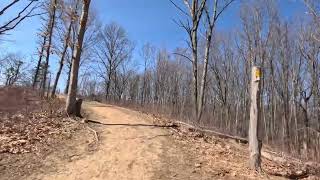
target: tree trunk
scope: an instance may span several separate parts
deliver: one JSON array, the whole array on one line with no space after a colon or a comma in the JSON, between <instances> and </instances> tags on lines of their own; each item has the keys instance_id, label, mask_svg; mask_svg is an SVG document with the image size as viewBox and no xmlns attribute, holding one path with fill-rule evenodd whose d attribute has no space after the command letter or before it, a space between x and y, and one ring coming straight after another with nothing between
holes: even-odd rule
<instances>
[{"instance_id":1,"label":"tree trunk","mask_svg":"<svg viewBox=\"0 0 320 180\"><path fill-rule=\"evenodd\" d=\"M46 82L47 75L48 71L49 64L50 52L52 42L53 28L54 30L55 18L56 12L57 0L52 0L50 16L49 31L48 41L48 45L46 53L46 63L44 69L43 81ZM43 83L42 86L42 94L44 95L46 87L46 83Z\"/></svg>"},{"instance_id":2,"label":"tree trunk","mask_svg":"<svg viewBox=\"0 0 320 180\"><path fill-rule=\"evenodd\" d=\"M206 46L205 51L204 64L202 77L200 87L200 92L198 100L199 100L198 105L198 109L197 120L199 123L202 115L202 114L204 102L204 93L206 86L207 74L209 58L210 53L211 43L212 36L213 26L207 31Z\"/></svg>"},{"instance_id":3,"label":"tree trunk","mask_svg":"<svg viewBox=\"0 0 320 180\"><path fill-rule=\"evenodd\" d=\"M78 33L78 39L76 48L72 61L72 67L70 79L70 83L68 93L66 104L66 112L70 115L76 115L76 100L77 90L78 76L80 61L81 54L85 32L87 22L88 18L89 9L91 0L83 0L82 15L81 15L79 32Z\"/></svg>"},{"instance_id":4,"label":"tree trunk","mask_svg":"<svg viewBox=\"0 0 320 180\"><path fill-rule=\"evenodd\" d=\"M261 142L258 138L259 127L260 109L260 85L261 71L259 67L254 66L253 68L252 66L251 87L251 103L250 114L249 135L249 152L250 157L249 164L250 168L254 170L259 171L261 170Z\"/></svg>"},{"instance_id":5,"label":"tree trunk","mask_svg":"<svg viewBox=\"0 0 320 180\"><path fill-rule=\"evenodd\" d=\"M304 126L303 137L304 135L303 141L303 145L304 155L307 159L308 155L309 143L309 125L308 108L308 101L306 97L305 100L305 107L302 107L304 119Z\"/></svg>"},{"instance_id":6,"label":"tree trunk","mask_svg":"<svg viewBox=\"0 0 320 180\"><path fill-rule=\"evenodd\" d=\"M109 68L108 79L106 83L106 89L105 100L108 101L109 99L110 90L111 82L112 70L111 65Z\"/></svg>"},{"instance_id":7,"label":"tree trunk","mask_svg":"<svg viewBox=\"0 0 320 180\"><path fill-rule=\"evenodd\" d=\"M47 41L47 35L44 35L43 42L41 46L41 49L39 57L38 62L36 69L36 70L33 81L32 87L35 88L37 81L38 81L38 77L41 64L43 56L44 50L45 50L45 46Z\"/></svg>"},{"instance_id":8,"label":"tree trunk","mask_svg":"<svg viewBox=\"0 0 320 180\"><path fill-rule=\"evenodd\" d=\"M68 94L70 79L72 66L72 62L71 61L70 66L68 72L68 76L65 89L64 92L64 94L68 95L66 94Z\"/></svg>"},{"instance_id":9,"label":"tree trunk","mask_svg":"<svg viewBox=\"0 0 320 180\"><path fill-rule=\"evenodd\" d=\"M145 64L144 72L143 83L142 95L141 100L141 106L144 105L145 101L145 96L146 92L145 87L146 89L146 73L147 69L146 66L146 62Z\"/></svg>"},{"instance_id":10,"label":"tree trunk","mask_svg":"<svg viewBox=\"0 0 320 180\"><path fill-rule=\"evenodd\" d=\"M47 86L47 91L46 98L49 98L49 95L51 83L51 74L50 72Z\"/></svg>"},{"instance_id":11,"label":"tree trunk","mask_svg":"<svg viewBox=\"0 0 320 180\"><path fill-rule=\"evenodd\" d=\"M193 58L192 67L192 77L193 91L193 95L194 113L194 117L197 118L198 114L198 106L197 108L198 102L198 55L197 51L198 45L197 34L197 30L193 30L191 35L192 47L192 54Z\"/></svg>"},{"instance_id":12,"label":"tree trunk","mask_svg":"<svg viewBox=\"0 0 320 180\"><path fill-rule=\"evenodd\" d=\"M82 101L84 100L80 99L77 98L76 100L75 109L75 114L77 117L81 117L82 119L81 111Z\"/></svg>"},{"instance_id":13,"label":"tree trunk","mask_svg":"<svg viewBox=\"0 0 320 180\"><path fill-rule=\"evenodd\" d=\"M63 51L61 57L60 61L60 65L54 82L51 94L52 99L55 95L56 90L59 79L63 68L65 56L68 48L68 44L70 39L70 35L72 27L72 19L69 25L65 40L64 45Z\"/></svg>"}]
</instances>

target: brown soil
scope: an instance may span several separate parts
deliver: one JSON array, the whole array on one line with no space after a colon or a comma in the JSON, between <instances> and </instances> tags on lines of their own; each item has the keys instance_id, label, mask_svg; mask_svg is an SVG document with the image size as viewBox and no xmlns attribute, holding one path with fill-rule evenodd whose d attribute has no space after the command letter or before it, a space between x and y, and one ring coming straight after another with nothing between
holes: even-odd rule
<instances>
[{"instance_id":1,"label":"brown soil","mask_svg":"<svg viewBox=\"0 0 320 180\"><path fill-rule=\"evenodd\" d=\"M63 162L57 171L52 173L40 173L31 177L31 179L84 179L138 179L136 180L145 179L194 179L201 175L194 171L194 161L191 156L184 154L178 146L174 144L174 140L169 137L173 134L169 131L152 125L152 119L150 116L137 112L122 108L95 103L91 102L84 105L90 119L110 125L93 125L93 128L97 130L99 135L99 147L97 151L90 155L85 156L81 156L78 160L70 162ZM168 157L169 153L174 156L169 159L162 159Z\"/></svg>"},{"instance_id":2,"label":"brown soil","mask_svg":"<svg viewBox=\"0 0 320 180\"><path fill-rule=\"evenodd\" d=\"M84 128L75 132L75 135L69 139L65 139L58 143L50 153L44 157L36 167L30 167L34 170L22 179L43 179L66 180L81 179L85 180L92 179L104 179L117 180L130 179L134 180L149 179L157 179L161 180L174 179L276 179L285 179L268 175L265 173L257 174L247 169L247 156L246 151L247 147L225 139L207 137L201 134L195 132L191 133L169 128L165 128L154 125L156 121L154 117L138 112L119 107L107 105L95 102L85 102L84 107L89 120L101 122L103 124L97 124L89 123L89 126L93 129ZM98 142L96 142L91 129L98 131ZM5 179L10 176L4 176L1 174L0 179ZM264 163L264 169L271 166ZM16 176L6 179L20 179ZM271 164L278 168L276 163Z\"/></svg>"}]
</instances>

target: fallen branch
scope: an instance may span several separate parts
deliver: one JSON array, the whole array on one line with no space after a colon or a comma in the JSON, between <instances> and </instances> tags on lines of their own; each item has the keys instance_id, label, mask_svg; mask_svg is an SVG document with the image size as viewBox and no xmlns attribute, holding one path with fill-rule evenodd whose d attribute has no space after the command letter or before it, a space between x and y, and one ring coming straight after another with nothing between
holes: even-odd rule
<instances>
[{"instance_id":1,"label":"fallen branch","mask_svg":"<svg viewBox=\"0 0 320 180\"><path fill-rule=\"evenodd\" d=\"M246 144L248 143L248 140L245 138L230 135L221 133L216 131L206 129L202 127L198 127L184 122L179 121L175 121L174 123L186 126L200 132L205 133L211 135L218 136L218 137L226 139L226 138L231 139L237 140L237 141L241 143Z\"/></svg>"},{"instance_id":2,"label":"fallen branch","mask_svg":"<svg viewBox=\"0 0 320 180\"><path fill-rule=\"evenodd\" d=\"M283 177L289 179L303 179L308 178L311 174L308 173L308 171L296 171L298 172L286 173L274 173L266 172L270 175L274 176Z\"/></svg>"},{"instance_id":3,"label":"fallen branch","mask_svg":"<svg viewBox=\"0 0 320 180\"><path fill-rule=\"evenodd\" d=\"M95 141L98 142L99 141L98 134L97 132L88 126L86 126L94 135ZM79 121L77 121L72 118L67 114L69 120L75 123L79 123ZM87 121L85 121L85 118L84 121L85 122L89 122L89 120Z\"/></svg>"},{"instance_id":4,"label":"fallen branch","mask_svg":"<svg viewBox=\"0 0 320 180\"><path fill-rule=\"evenodd\" d=\"M163 125L147 124L133 124L119 123L115 124L117 123L103 123L98 121L92 120L91 121L90 119L86 121L89 122L102 125L111 126L139 126L154 127L166 128L170 128L177 127L177 125L176 124L170 125Z\"/></svg>"},{"instance_id":5,"label":"fallen branch","mask_svg":"<svg viewBox=\"0 0 320 180\"><path fill-rule=\"evenodd\" d=\"M202 127L198 127L184 122L179 121L175 121L174 124L178 124L177 126L182 125L186 126L195 130L196 131L209 135L217 136L221 138L227 138L236 140L241 143L247 144L248 140L244 138L221 133L216 131L206 129ZM301 170L289 173L289 172L283 173L269 172L265 172L269 175L288 178L289 179L303 179L315 174L316 173L311 172L307 169L308 170ZM281 157L275 155L275 152L269 151L268 153L268 150L263 150L261 155L267 159L277 162L282 163L288 162L285 158ZM289 158L296 160L293 162L297 163L300 161L291 157ZM173 128L176 132L177 130Z\"/></svg>"}]
</instances>

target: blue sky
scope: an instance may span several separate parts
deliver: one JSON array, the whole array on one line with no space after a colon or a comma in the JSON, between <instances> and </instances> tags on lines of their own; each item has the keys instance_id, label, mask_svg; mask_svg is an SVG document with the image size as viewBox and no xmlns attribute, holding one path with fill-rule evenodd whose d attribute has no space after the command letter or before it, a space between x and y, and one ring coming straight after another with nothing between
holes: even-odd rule
<instances>
[{"instance_id":1,"label":"blue sky","mask_svg":"<svg viewBox=\"0 0 320 180\"><path fill-rule=\"evenodd\" d=\"M146 42L149 42L159 47L168 47L169 49L173 49L184 44L185 36L185 32L172 21L180 17L176 8L171 4L169 0L92 0L92 6L93 10L98 12L98 17L104 24L114 21L123 26L127 31L131 39L135 41L138 46ZM10 36L3 37L4 41L0 42L1 49L7 49L7 51L19 51L23 54L29 55L36 50L36 45L35 41L37 40L36 33L41 24L38 18L34 18L26 21L13 31ZM233 29L239 27L239 2L244 0L238 0L238 2L234 3L222 17L217 26L220 30ZM279 0L279 5L284 19L289 19L304 10L302 0ZM1 0L0 7L1 7L11 0ZM1 23L4 19L0 19ZM13 14L14 10L10 12Z\"/></svg>"},{"instance_id":2,"label":"blue sky","mask_svg":"<svg viewBox=\"0 0 320 180\"><path fill-rule=\"evenodd\" d=\"M137 45L134 55L135 60L139 58L138 51L144 43L148 42L160 48L166 47L170 50L180 46L184 46L186 37L184 30L177 26L173 21L173 19L181 18L181 15L177 9L171 4L169 0L92 0L92 10L97 12L99 20L104 24L114 21L123 26L127 31L130 37ZM41 25L39 18L33 18L24 22L8 35L4 37L0 40L0 54L4 52L18 52L23 55L28 59L32 57L36 60L36 52L37 46L36 41L38 40L36 34ZM220 31L229 31L240 27L240 23L239 14L240 2L246 0L237 0L226 12L220 19L217 26ZM292 19L299 14L304 13L305 9L302 0L278 0L279 8L284 19ZM15 13L15 9L13 9L8 16L1 17L0 22L4 22L7 17ZM2 7L12 0L0 0L0 7ZM57 59L53 58L51 61L51 67L55 67L57 63ZM174 0L178 2L182 0Z\"/></svg>"}]
</instances>

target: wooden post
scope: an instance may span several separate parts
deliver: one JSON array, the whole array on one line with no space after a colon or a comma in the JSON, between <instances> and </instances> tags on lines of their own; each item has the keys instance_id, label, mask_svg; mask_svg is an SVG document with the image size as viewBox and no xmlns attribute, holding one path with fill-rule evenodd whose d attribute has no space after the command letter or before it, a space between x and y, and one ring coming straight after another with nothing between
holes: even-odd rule
<instances>
[{"instance_id":1,"label":"wooden post","mask_svg":"<svg viewBox=\"0 0 320 180\"><path fill-rule=\"evenodd\" d=\"M249 134L249 157L250 155L249 164L250 168L254 170L259 171L261 170L261 148L262 144L260 140L259 142L258 136L258 132L260 115L260 90L261 86L260 85L260 81L262 74L261 70L258 66L254 66L252 67L251 86L251 104L250 113Z\"/></svg>"}]
</instances>

